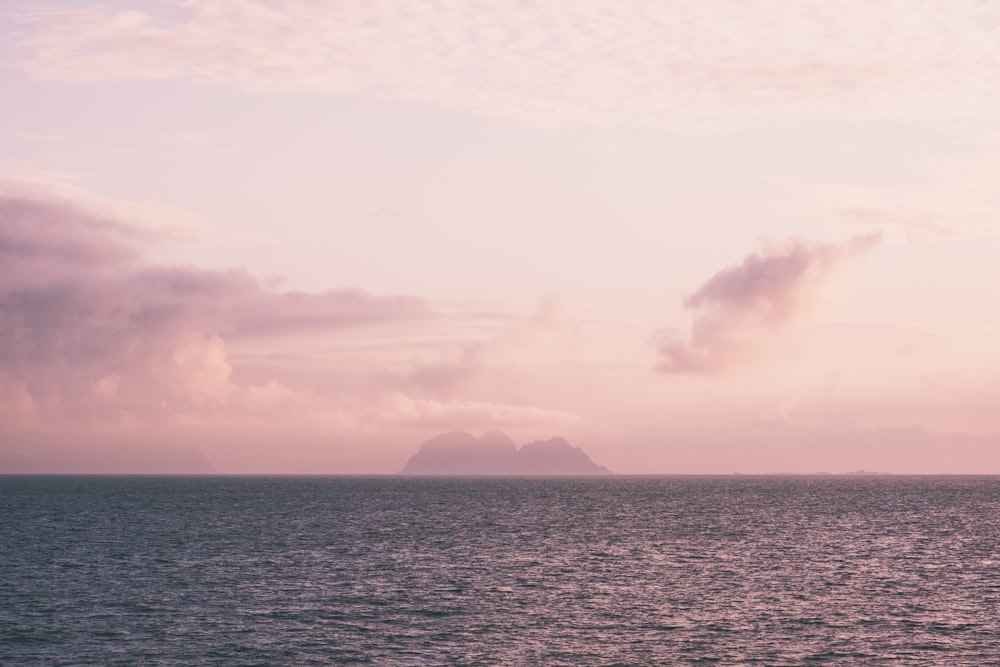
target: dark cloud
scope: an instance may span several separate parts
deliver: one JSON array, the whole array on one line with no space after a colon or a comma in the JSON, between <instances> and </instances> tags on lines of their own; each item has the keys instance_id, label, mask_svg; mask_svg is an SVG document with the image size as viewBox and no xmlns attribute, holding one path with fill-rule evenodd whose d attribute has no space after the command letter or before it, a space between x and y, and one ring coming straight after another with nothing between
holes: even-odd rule
<instances>
[{"instance_id":1,"label":"dark cloud","mask_svg":"<svg viewBox=\"0 0 1000 667\"><path fill-rule=\"evenodd\" d=\"M710 373L729 369L750 357L764 339L810 310L819 290L830 277L847 263L878 243L881 236L867 235L853 238L843 244L791 242L770 251L749 255L739 264L719 271L684 301L684 306L695 313L688 337L671 330L658 331L653 341L662 359L657 369L666 373Z\"/></svg>"}]
</instances>

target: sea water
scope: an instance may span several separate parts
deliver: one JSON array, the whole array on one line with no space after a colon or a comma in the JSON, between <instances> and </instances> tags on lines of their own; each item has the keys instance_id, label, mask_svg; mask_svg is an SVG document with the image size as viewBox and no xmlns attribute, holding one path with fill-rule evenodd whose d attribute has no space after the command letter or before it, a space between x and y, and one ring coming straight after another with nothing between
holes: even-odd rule
<instances>
[{"instance_id":1,"label":"sea water","mask_svg":"<svg viewBox=\"0 0 1000 667\"><path fill-rule=\"evenodd\" d=\"M550 665L801 664L1000 665L1000 477L740 477L478 478L288 477L0 477L0 665Z\"/></svg>"}]
</instances>

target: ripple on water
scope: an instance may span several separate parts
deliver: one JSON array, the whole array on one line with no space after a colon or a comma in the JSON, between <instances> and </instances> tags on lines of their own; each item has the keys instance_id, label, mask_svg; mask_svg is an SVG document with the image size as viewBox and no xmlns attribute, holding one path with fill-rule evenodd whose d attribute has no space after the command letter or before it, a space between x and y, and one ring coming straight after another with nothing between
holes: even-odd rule
<instances>
[{"instance_id":1,"label":"ripple on water","mask_svg":"<svg viewBox=\"0 0 1000 667\"><path fill-rule=\"evenodd\" d=\"M4 665L229 664L529 665L770 664L982 665L1000 662L1000 479L987 477L909 478L677 478L531 479L280 478L5 478L0 483L0 653Z\"/></svg>"}]
</instances>

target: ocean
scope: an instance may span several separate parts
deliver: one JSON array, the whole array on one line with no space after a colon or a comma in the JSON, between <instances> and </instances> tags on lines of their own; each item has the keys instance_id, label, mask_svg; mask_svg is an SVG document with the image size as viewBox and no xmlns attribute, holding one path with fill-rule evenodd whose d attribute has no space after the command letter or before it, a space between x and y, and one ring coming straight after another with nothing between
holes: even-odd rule
<instances>
[{"instance_id":1,"label":"ocean","mask_svg":"<svg viewBox=\"0 0 1000 667\"><path fill-rule=\"evenodd\" d=\"M546 478L260 477L0 477L0 665L750 665L1000 665L1000 477L825 477L773 476Z\"/></svg>"}]
</instances>

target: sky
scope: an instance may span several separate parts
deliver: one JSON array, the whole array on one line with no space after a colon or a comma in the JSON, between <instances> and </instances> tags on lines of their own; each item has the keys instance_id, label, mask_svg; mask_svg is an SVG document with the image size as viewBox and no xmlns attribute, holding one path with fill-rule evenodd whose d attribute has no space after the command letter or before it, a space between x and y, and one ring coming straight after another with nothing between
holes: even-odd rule
<instances>
[{"instance_id":1,"label":"sky","mask_svg":"<svg viewBox=\"0 0 1000 667\"><path fill-rule=\"evenodd\" d=\"M1000 473L1000 266L1000 2L899 0L614 0L327 2L316 0L4 0L0 19L0 472L395 473L424 441L443 432L501 430L520 443L560 436L619 474L891 471L892 473Z\"/></svg>"}]
</instances>

